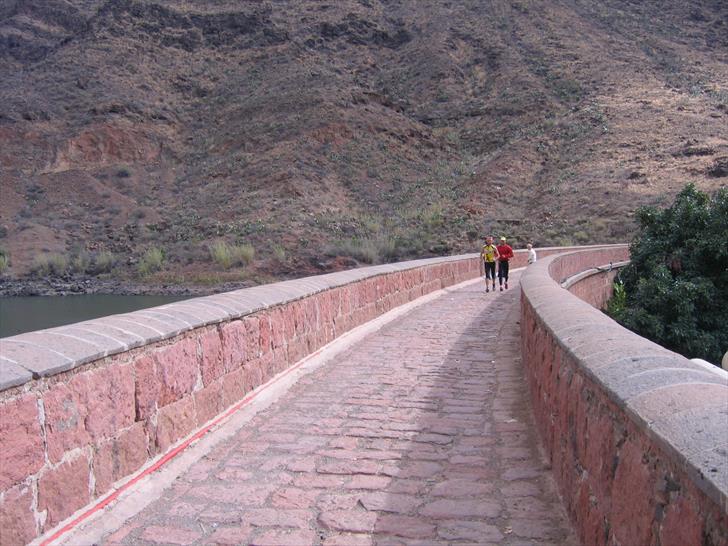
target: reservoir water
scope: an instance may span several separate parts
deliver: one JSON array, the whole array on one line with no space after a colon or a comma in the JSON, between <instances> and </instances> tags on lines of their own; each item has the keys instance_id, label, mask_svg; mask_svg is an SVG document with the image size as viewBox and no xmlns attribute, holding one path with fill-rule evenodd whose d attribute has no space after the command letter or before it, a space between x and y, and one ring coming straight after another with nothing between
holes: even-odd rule
<instances>
[{"instance_id":1,"label":"reservoir water","mask_svg":"<svg viewBox=\"0 0 728 546\"><path fill-rule=\"evenodd\" d=\"M30 331L54 327L114 314L124 313L190 298L187 296L162 296L146 295L133 296L101 294L91 294L89 295L11 297L0 297L0 338L14 335Z\"/></svg>"}]
</instances>

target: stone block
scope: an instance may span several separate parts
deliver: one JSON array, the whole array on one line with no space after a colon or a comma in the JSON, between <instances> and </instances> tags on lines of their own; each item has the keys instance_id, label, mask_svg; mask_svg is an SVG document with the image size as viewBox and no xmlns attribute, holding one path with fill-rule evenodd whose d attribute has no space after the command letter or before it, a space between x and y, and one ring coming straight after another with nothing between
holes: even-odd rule
<instances>
[{"instance_id":1,"label":"stone block","mask_svg":"<svg viewBox=\"0 0 728 546\"><path fill-rule=\"evenodd\" d=\"M264 308L279 305L289 299L299 297L304 294L304 289L289 281L282 283L276 283L272 285L260 285L246 290L246 299L251 303L246 309L241 307L242 314L248 314ZM231 294L236 295L236 291Z\"/></svg>"},{"instance_id":2,"label":"stone block","mask_svg":"<svg viewBox=\"0 0 728 546\"><path fill-rule=\"evenodd\" d=\"M157 416L156 436L155 442L159 452L163 452L176 442L193 431L196 425L196 418L194 402L192 397L190 396L159 409Z\"/></svg>"},{"instance_id":3,"label":"stone block","mask_svg":"<svg viewBox=\"0 0 728 546\"><path fill-rule=\"evenodd\" d=\"M420 509L419 513L427 518L438 519L456 519L472 517L483 517L494 518L499 516L501 509L497 503L486 500L458 499L443 499L430 502Z\"/></svg>"},{"instance_id":4,"label":"stone block","mask_svg":"<svg viewBox=\"0 0 728 546\"><path fill-rule=\"evenodd\" d=\"M172 307L168 305L164 305L145 310L153 315L168 316L181 321L185 326L186 331L202 327L217 321L209 319L211 314L205 314L206 318L201 318L199 312L192 312L190 308L182 306Z\"/></svg>"},{"instance_id":5,"label":"stone block","mask_svg":"<svg viewBox=\"0 0 728 546\"><path fill-rule=\"evenodd\" d=\"M243 322L245 329L245 360L247 361L259 357L261 353L260 344L260 333L259 318L256 316L247 316L243 318Z\"/></svg>"},{"instance_id":6,"label":"stone block","mask_svg":"<svg viewBox=\"0 0 728 546\"><path fill-rule=\"evenodd\" d=\"M57 467L48 470L41 475L38 482L38 510L47 512L47 516L45 528L49 529L62 521L91 500L89 494L89 464L85 455L81 454L74 459L63 463Z\"/></svg>"},{"instance_id":7,"label":"stone block","mask_svg":"<svg viewBox=\"0 0 728 546\"><path fill-rule=\"evenodd\" d=\"M269 362L265 363L262 367L263 370L270 370L273 372L268 374L268 378L287 369L290 365L296 363L292 361L287 349L286 349L275 352Z\"/></svg>"},{"instance_id":8,"label":"stone block","mask_svg":"<svg viewBox=\"0 0 728 546\"><path fill-rule=\"evenodd\" d=\"M296 326L294 310L291 303L282 307L283 329L286 343L290 343L290 341L294 339L296 335Z\"/></svg>"},{"instance_id":9,"label":"stone block","mask_svg":"<svg viewBox=\"0 0 728 546\"><path fill-rule=\"evenodd\" d=\"M643 421L650 424L684 411L726 407L728 403L728 386L717 381L708 383L696 382L681 383L671 386L662 387L657 390L646 392L629 400L628 407L633 412ZM675 369L674 371L682 376L683 369ZM637 374L644 373L637 369ZM688 376L688 380L694 378ZM728 444L728 432L726 438ZM728 426L728 419L725 424Z\"/></svg>"},{"instance_id":10,"label":"stone block","mask_svg":"<svg viewBox=\"0 0 728 546\"><path fill-rule=\"evenodd\" d=\"M611 524L614 538L620 544L650 544L654 514L654 504L655 476L651 473L649 460L646 454L647 448L633 438L628 438L618 455L613 485L611 492L612 499L620 499L612 505Z\"/></svg>"},{"instance_id":11,"label":"stone block","mask_svg":"<svg viewBox=\"0 0 728 546\"><path fill-rule=\"evenodd\" d=\"M317 327L319 328L326 324L330 323L335 315L334 309L333 296L331 292L318 293L315 297L314 296L317 316Z\"/></svg>"},{"instance_id":12,"label":"stone block","mask_svg":"<svg viewBox=\"0 0 728 546\"><path fill-rule=\"evenodd\" d=\"M344 333L348 331L352 328L352 321L350 315L343 315L336 318L334 322L334 330L336 337L340 336Z\"/></svg>"},{"instance_id":13,"label":"stone block","mask_svg":"<svg viewBox=\"0 0 728 546\"><path fill-rule=\"evenodd\" d=\"M64 333L67 329L70 331L81 330L100 337L108 338L122 345L128 350L139 346L145 343L145 339L142 335L129 331L118 326L113 326L102 319L96 319L74 324L68 327L62 327L57 330ZM108 354L112 354L111 350Z\"/></svg>"},{"instance_id":14,"label":"stone block","mask_svg":"<svg viewBox=\"0 0 728 546\"><path fill-rule=\"evenodd\" d=\"M126 320L147 328L155 332L154 341L157 341L171 338L189 329L187 325L180 321L166 316L161 316L154 313L150 313L146 310L142 310L124 314L118 316Z\"/></svg>"},{"instance_id":15,"label":"stone block","mask_svg":"<svg viewBox=\"0 0 728 546\"><path fill-rule=\"evenodd\" d=\"M223 358L226 372L229 372L241 366L245 362L246 334L245 326L242 321L237 320L221 326L221 330L223 350Z\"/></svg>"},{"instance_id":16,"label":"stone block","mask_svg":"<svg viewBox=\"0 0 728 546\"><path fill-rule=\"evenodd\" d=\"M3 499L0 503L0 543L7 546L28 544L38 535L32 509L33 499L32 488L26 485L21 485L4 492Z\"/></svg>"},{"instance_id":17,"label":"stone block","mask_svg":"<svg viewBox=\"0 0 728 546\"><path fill-rule=\"evenodd\" d=\"M73 359L48 348L30 344L11 337L0 339L0 352L5 358L9 359L31 372L34 377L44 377L66 371L75 367L76 363Z\"/></svg>"},{"instance_id":18,"label":"stone block","mask_svg":"<svg viewBox=\"0 0 728 546\"><path fill-rule=\"evenodd\" d=\"M199 325L216 324L226 320L230 317L228 313L205 305L200 305L197 298L180 302L175 302L158 308L163 309L168 312L175 314L179 313L183 316L193 317L192 324L196 318Z\"/></svg>"},{"instance_id":19,"label":"stone block","mask_svg":"<svg viewBox=\"0 0 728 546\"><path fill-rule=\"evenodd\" d=\"M281 308L277 308L270 311L269 316L271 331L271 341L272 349L276 349L285 346L286 341L284 320L283 317L283 311Z\"/></svg>"},{"instance_id":20,"label":"stone block","mask_svg":"<svg viewBox=\"0 0 728 546\"><path fill-rule=\"evenodd\" d=\"M90 341L71 336L60 334L53 329L49 329L14 336L13 339L21 341L25 341L33 345L47 348L68 358L74 362L74 367L84 363L99 359L107 354L106 345L100 346Z\"/></svg>"},{"instance_id":21,"label":"stone block","mask_svg":"<svg viewBox=\"0 0 728 546\"><path fill-rule=\"evenodd\" d=\"M218 381L213 383L194 393L195 406L197 421L197 425L200 426L219 414L223 410L223 405L222 383Z\"/></svg>"},{"instance_id":22,"label":"stone block","mask_svg":"<svg viewBox=\"0 0 728 546\"><path fill-rule=\"evenodd\" d=\"M199 532L195 530L191 530L183 527L150 525L144 528L144 530L139 537L146 543L165 545L187 546L197 541L201 536Z\"/></svg>"},{"instance_id":23,"label":"stone block","mask_svg":"<svg viewBox=\"0 0 728 546\"><path fill-rule=\"evenodd\" d=\"M208 537L209 543L219 546L236 546L242 544L249 544L252 531L250 526L244 525L233 527L223 527L218 529Z\"/></svg>"},{"instance_id":24,"label":"stone block","mask_svg":"<svg viewBox=\"0 0 728 546\"><path fill-rule=\"evenodd\" d=\"M602 504L593 493L590 481L583 480L578 482L578 493L571 499L565 501L570 512L578 517L579 523L579 530L582 543L595 546L606 546L606 542L609 535L606 516L609 512L609 507Z\"/></svg>"},{"instance_id":25,"label":"stone block","mask_svg":"<svg viewBox=\"0 0 728 546\"><path fill-rule=\"evenodd\" d=\"M148 308L133 313L134 317L138 319L143 318L148 320L152 320L160 324L160 328L169 334L169 337L178 335L193 328L196 321L190 322L186 320L182 315L174 315L173 313L155 308Z\"/></svg>"},{"instance_id":26,"label":"stone block","mask_svg":"<svg viewBox=\"0 0 728 546\"><path fill-rule=\"evenodd\" d=\"M86 374L86 398L85 403L86 409L85 428L93 440L108 438L116 435L119 430L129 427L135 420L135 389L133 369L132 365L114 365L106 368L92 371Z\"/></svg>"},{"instance_id":27,"label":"stone block","mask_svg":"<svg viewBox=\"0 0 728 546\"><path fill-rule=\"evenodd\" d=\"M97 497L109 491L112 485L116 480L116 463L114 455L114 439L100 443L96 448L94 455L92 465L94 477L94 495Z\"/></svg>"},{"instance_id":28,"label":"stone block","mask_svg":"<svg viewBox=\"0 0 728 546\"><path fill-rule=\"evenodd\" d=\"M244 393L247 393L261 385L264 377L266 375L265 370L271 368L272 357L272 353L268 353L266 356L249 362L245 365L243 374L244 376Z\"/></svg>"},{"instance_id":29,"label":"stone block","mask_svg":"<svg viewBox=\"0 0 728 546\"><path fill-rule=\"evenodd\" d=\"M154 353L157 364L157 380L161 383L158 403L159 407L167 405L180 399L193 391L197 381L199 368L196 339L192 337L181 339L170 345L160 349Z\"/></svg>"},{"instance_id":30,"label":"stone block","mask_svg":"<svg viewBox=\"0 0 728 546\"><path fill-rule=\"evenodd\" d=\"M95 319L92 323L112 327L121 330L130 335L137 336L140 340L140 345L146 345L160 340L165 338L165 333L156 327L149 324L145 324L133 319L132 314L125 314L121 315L116 315Z\"/></svg>"},{"instance_id":31,"label":"stone block","mask_svg":"<svg viewBox=\"0 0 728 546\"><path fill-rule=\"evenodd\" d=\"M106 355L115 354L129 349L129 345L117 337L119 333L115 332L117 336L110 335L106 333L101 333L77 324L71 324L73 325L56 328L46 331L48 332L66 336L70 336L81 339L96 346Z\"/></svg>"},{"instance_id":32,"label":"stone block","mask_svg":"<svg viewBox=\"0 0 728 546\"><path fill-rule=\"evenodd\" d=\"M267 313L258 314L259 326L259 334L260 332L259 345L261 354L269 353L272 349L271 344L271 339L272 335L270 318Z\"/></svg>"},{"instance_id":33,"label":"stone block","mask_svg":"<svg viewBox=\"0 0 728 546\"><path fill-rule=\"evenodd\" d=\"M208 385L222 376L225 372L224 354L221 335L217 329L212 329L199 335L199 342L201 354L201 372L204 385Z\"/></svg>"},{"instance_id":34,"label":"stone block","mask_svg":"<svg viewBox=\"0 0 728 546\"><path fill-rule=\"evenodd\" d=\"M621 401L628 401L634 397L641 396L657 389L662 389L677 385L698 384L708 385L713 384L722 386L724 382L720 377L706 370L698 370L686 368L678 369L671 368L667 369L659 369L632 375L631 374L613 382L610 386L617 394Z\"/></svg>"},{"instance_id":35,"label":"stone block","mask_svg":"<svg viewBox=\"0 0 728 546\"><path fill-rule=\"evenodd\" d=\"M0 356L0 391L24 384L32 379L32 375L31 372L19 365Z\"/></svg>"},{"instance_id":36,"label":"stone block","mask_svg":"<svg viewBox=\"0 0 728 546\"><path fill-rule=\"evenodd\" d=\"M617 445L621 438L622 424L622 415L614 414L606 404L600 404L588 417L588 428L586 432L584 454L582 465L593 478L592 483L593 492L599 502L607 506L603 509L608 511L611 500L610 490L613 473L613 466L617 453Z\"/></svg>"},{"instance_id":37,"label":"stone block","mask_svg":"<svg viewBox=\"0 0 728 546\"><path fill-rule=\"evenodd\" d=\"M690 451L687 455L687 473L693 480L718 506L726 506L726 491L728 491L728 467L725 463L728 459L728 445L723 444L701 452Z\"/></svg>"},{"instance_id":38,"label":"stone block","mask_svg":"<svg viewBox=\"0 0 728 546\"><path fill-rule=\"evenodd\" d=\"M216 300L210 300L208 295L208 297L195 298L195 305L199 307L207 310L211 313L221 318L220 320L215 322L223 322L239 317L239 312L234 309L228 304L227 305Z\"/></svg>"},{"instance_id":39,"label":"stone block","mask_svg":"<svg viewBox=\"0 0 728 546\"><path fill-rule=\"evenodd\" d=\"M112 484L122 478L131 474L140 468L148 460L148 440L143 423L136 423L129 428L119 433L117 437L101 443L96 450L93 460L93 468L95 480L95 495L99 496L110 490Z\"/></svg>"},{"instance_id":40,"label":"stone block","mask_svg":"<svg viewBox=\"0 0 728 546\"><path fill-rule=\"evenodd\" d=\"M306 334L299 337L289 345L289 362L291 365L296 363L312 352L310 349L311 346L310 337Z\"/></svg>"},{"instance_id":41,"label":"stone block","mask_svg":"<svg viewBox=\"0 0 728 546\"><path fill-rule=\"evenodd\" d=\"M0 452L2 459L0 466L0 492L22 481L27 477L35 473L43 466L45 458L38 411L37 399L34 394L27 394L12 400L3 402L0 406Z\"/></svg>"},{"instance_id":42,"label":"stone block","mask_svg":"<svg viewBox=\"0 0 728 546\"><path fill-rule=\"evenodd\" d=\"M315 295L317 296L307 298L304 302L306 318L307 330L309 332L315 331L321 324L320 318L321 314L321 301L320 295Z\"/></svg>"},{"instance_id":43,"label":"stone block","mask_svg":"<svg viewBox=\"0 0 728 546\"><path fill-rule=\"evenodd\" d=\"M602 370L619 364L626 365L631 361L635 362L643 358L675 357L675 354L640 337L629 333L625 336L617 332L603 334L598 338L592 338L579 345L573 344L569 347L570 351L580 362L582 367L595 377L602 377Z\"/></svg>"},{"instance_id":44,"label":"stone block","mask_svg":"<svg viewBox=\"0 0 728 546\"><path fill-rule=\"evenodd\" d=\"M705 543L703 539L703 517L698 509L685 495L684 491L670 500L669 504L664 508L664 518L660 527L659 537L661 546L680 546Z\"/></svg>"},{"instance_id":45,"label":"stone block","mask_svg":"<svg viewBox=\"0 0 728 546\"><path fill-rule=\"evenodd\" d=\"M266 285L255 287L252 289L242 289L224 293L213 296L209 296L207 299L221 303L234 311L232 318L236 318L253 313L262 309L269 305L266 301L263 301L266 297L261 297L261 292L271 293L270 289Z\"/></svg>"},{"instance_id":46,"label":"stone block","mask_svg":"<svg viewBox=\"0 0 728 546\"><path fill-rule=\"evenodd\" d=\"M325 529L353 533L369 533L373 530L377 520L377 514L364 511L358 512L350 510L328 510L322 512L318 518L318 524Z\"/></svg>"},{"instance_id":47,"label":"stone block","mask_svg":"<svg viewBox=\"0 0 728 546\"><path fill-rule=\"evenodd\" d=\"M160 396L161 385L157 379L156 361L150 354L139 356L133 363L135 374L135 410L136 420L139 421L146 419L156 413L157 407L157 402Z\"/></svg>"},{"instance_id":48,"label":"stone block","mask_svg":"<svg viewBox=\"0 0 728 546\"><path fill-rule=\"evenodd\" d=\"M351 288L347 286L336 289L332 294L334 306L333 310L334 312L334 318L342 316L348 316L351 312L353 306Z\"/></svg>"},{"instance_id":49,"label":"stone block","mask_svg":"<svg viewBox=\"0 0 728 546\"><path fill-rule=\"evenodd\" d=\"M45 424L48 458L53 463L60 461L66 451L87 445L90 441L90 436L85 426L85 420L88 414L87 405L88 395L86 374L80 374L67 383L58 383L43 395L43 403L45 411Z\"/></svg>"},{"instance_id":50,"label":"stone block","mask_svg":"<svg viewBox=\"0 0 728 546\"><path fill-rule=\"evenodd\" d=\"M223 407L228 407L240 400L244 395L246 391L246 371L241 368L240 368L228 373L221 379L222 385L222 393Z\"/></svg>"},{"instance_id":51,"label":"stone block","mask_svg":"<svg viewBox=\"0 0 728 546\"><path fill-rule=\"evenodd\" d=\"M698 456L717 447L726 447L727 443L728 403L718 407L700 407L671 414L666 414L655 420L650 428L686 458L693 455ZM720 474L728 477L728 467L723 464Z\"/></svg>"},{"instance_id":52,"label":"stone block","mask_svg":"<svg viewBox=\"0 0 728 546\"><path fill-rule=\"evenodd\" d=\"M266 530L261 532L252 543L256 546L306 546L319 544L318 536L314 531L299 529L294 530L276 529Z\"/></svg>"}]
</instances>

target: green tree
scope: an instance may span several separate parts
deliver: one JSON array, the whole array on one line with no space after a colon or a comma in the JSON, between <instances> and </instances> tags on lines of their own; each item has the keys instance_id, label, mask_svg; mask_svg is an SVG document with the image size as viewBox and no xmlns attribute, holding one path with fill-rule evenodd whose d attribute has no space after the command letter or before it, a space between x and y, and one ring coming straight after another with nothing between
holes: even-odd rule
<instances>
[{"instance_id":1,"label":"green tree","mask_svg":"<svg viewBox=\"0 0 728 546\"><path fill-rule=\"evenodd\" d=\"M624 292L609 305L608 312L620 323L639 334L690 358L702 358L717 364L728 347L728 188L722 188L711 197L689 184L679 193L671 207L661 210L651 207L641 207L637 212L639 231L630 246L631 262L620 274Z\"/></svg>"}]
</instances>

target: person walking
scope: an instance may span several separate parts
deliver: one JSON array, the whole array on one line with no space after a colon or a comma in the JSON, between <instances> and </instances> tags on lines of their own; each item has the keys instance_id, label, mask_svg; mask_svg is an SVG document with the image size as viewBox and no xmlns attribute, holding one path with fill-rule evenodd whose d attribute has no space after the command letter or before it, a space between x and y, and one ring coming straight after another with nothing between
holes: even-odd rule
<instances>
[{"instance_id":1,"label":"person walking","mask_svg":"<svg viewBox=\"0 0 728 546\"><path fill-rule=\"evenodd\" d=\"M537 261L537 257L536 252L533 248L531 243L527 243L528 257L528 263L529 265L534 263Z\"/></svg>"},{"instance_id":2,"label":"person walking","mask_svg":"<svg viewBox=\"0 0 728 546\"><path fill-rule=\"evenodd\" d=\"M486 244L482 247L481 256L484 266L484 275L486 292L490 292L489 285L489 279L491 282L493 291L495 291L495 282L496 272L495 265L499 255L497 247L493 243L493 237L486 237Z\"/></svg>"},{"instance_id":3,"label":"person walking","mask_svg":"<svg viewBox=\"0 0 728 546\"><path fill-rule=\"evenodd\" d=\"M511 246L507 244L506 237L501 235L500 240L500 244L496 247L498 252L498 275L500 291L503 291L505 283L505 289L508 289L509 259L513 258L514 254Z\"/></svg>"}]
</instances>

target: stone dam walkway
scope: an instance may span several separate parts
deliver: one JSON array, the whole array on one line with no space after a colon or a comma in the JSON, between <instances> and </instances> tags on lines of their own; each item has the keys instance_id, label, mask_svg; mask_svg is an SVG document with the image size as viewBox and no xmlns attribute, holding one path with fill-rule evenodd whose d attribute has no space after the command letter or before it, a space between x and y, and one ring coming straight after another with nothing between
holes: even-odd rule
<instances>
[{"instance_id":1,"label":"stone dam walkway","mask_svg":"<svg viewBox=\"0 0 728 546\"><path fill-rule=\"evenodd\" d=\"M184 473L153 504L102 539L105 545L214 544L295 545L433 545L437 544L576 545L548 468L540 453L520 358L519 295L515 277L509 291L485 294L482 282L450 291L392 321L297 382L281 399L254 417L235 437L224 441Z\"/></svg>"}]
</instances>

